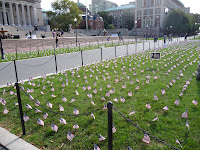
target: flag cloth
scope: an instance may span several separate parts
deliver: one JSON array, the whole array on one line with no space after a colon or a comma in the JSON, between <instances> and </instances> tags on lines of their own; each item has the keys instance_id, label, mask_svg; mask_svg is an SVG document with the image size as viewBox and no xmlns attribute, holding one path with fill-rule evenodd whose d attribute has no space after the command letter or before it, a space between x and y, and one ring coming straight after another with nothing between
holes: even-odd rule
<instances>
[{"instance_id":1,"label":"flag cloth","mask_svg":"<svg viewBox=\"0 0 200 150\"><path fill-rule=\"evenodd\" d=\"M79 126L76 124L74 124L73 127L75 129L79 129Z\"/></svg>"},{"instance_id":2,"label":"flag cloth","mask_svg":"<svg viewBox=\"0 0 200 150\"><path fill-rule=\"evenodd\" d=\"M135 114L134 109L133 111L129 113L129 116L133 114Z\"/></svg>"},{"instance_id":3,"label":"flag cloth","mask_svg":"<svg viewBox=\"0 0 200 150\"><path fill-rule=\"evenodd\" d=\"M38 113L43 112L39 110L40 109L35 108L35 112Z\"/></svg>"},{"instance_id":4,"label":"flag cloth","mask_svg":"<svg viewBox=\"0 0 200 150\"><path fill-rule=\"evenodd\" d=\"M116 131L116 129L113 125L112 129L112 133L115 133Z\"/></svg>"},{"instance_id":5,"label":"flag cloth","mask_svg":"<svg viewBox=\"0 0 200 150\"><path fill-rule=\"evenodd\" d=\"M153 122L157 120L159 121L159 118L157 117L152 120Z\"/></svg>"},{"instance_id":6,"label":"flag cloth","mask_svg":"<svg viewBox=\"0 0 200 150\"><path fill-rule=\"evenodd\" d=\"M150 144L150 137L145 133L143 138L142 141L148 144Z\"/></svg>"},{"instance_id":7,"label":"flag cloth","mask_svg":"<svg viewBox=\"0 0 200 150\"><path fill-rule=\"evenodd\" d=\"M45 112L43 116L43 119L47 119L48 115L49 114Z\"/></svg>"},{"instance_id":8,"label":"flag cloth","mask_svg":"<svg viewBox=\"0 0 200 150\"><path fill-rule=\"evenodd\" d=\"M40 119L37 118L37 123L40 125L44 126L44 122Z\"/></svg>"},{"instance_id":9,"label":"flag cloth","mask_svg":"<svg viewBox=\"0 0 200 150\"><path fill-rule=\"evenodd\" d=\"M195 99L191 102L195 105L198 105L198 103L196 99Z\"/></svg>"},{"instance_id":10,"label":"flag cloth","mask_svg":"<svg viewBox=\"0 0 200 150\"><path fill-rule=\"evenodd\" d=\"M132 93L129 89L128 96L132 97Z\"/></svg>"},{"instance_id":11,"label":"flag cloth","mask_svg":"<svg viewBox=\"0 0 200 150\"><path fill-rule=\"evenodd\" d=\"M188 110L187 110L182 114L182 118L188 118Z\"/></svg>"},{"instance_id":12,"label":"flag cloth","mask_svg":"<svg viewBox=\"0 0 200 150\"><path fill-rule=\"evenodd\" d=\"M7 114L9 112L6 108L5 106L3 112L5 114Z\"/></svg>"},{"instance_id":13,"label":"flag cloth","mask_svg":"<svg viewBox=\"0 0 200 150\"><path fill-rule=\"evenodd\" d=\"M158 97L155 93L154 96L154 100L158 100Z\"/></svg>"},{"instance_id":14,"label":"flag cloth","mask_svg":"<svg viewBox=\"0 0 200 150\"><path fill-rule=\"evenodd\" d=\"M93 113L91 113L91 118L92 116L95 120L95 117Z\"/></svg>"},{"instance_id":15,"label":"flag cloth","mask_svg":"<svg viewBox=\"0 0 200 150\"><path fill-rule=\"evenodd\" d=\"M151 106L147 101L147 104L145 106L150 109L151 107Z\"/></svg>"},{"instance_id":16,"label":"flag cloth","mask_svg":"<svg viewBox=\"0 0 200 150\"><path fill-rule=\"evenodd\" d=\"M74 137L74 135L69 131L67 135L67 139L70 141L72 141L72 140Z\"/></svg>"},{"instance_id":17,"label":"flag cloth","mask_svg":"<svg viewBox=\"0 0 200 150\"><path fill-rule=\"evenodd\" d=\"M128 147L128 150L132 150L132 148Z\"/></svg>"},{"instance_id":18,"label":"flag cloth","mask_svg":"<svg viewBox=\"0 0 200 150\"><path fill-rule=\"evenodd\" d=\"M28 104L26 104L26 108L28 109L32 109L32 107Z\"/></svg>"},{"instance_id":19,"label":"flag cloth","mask_svg":"<svg viewBox=\"0 0 200 150\"><path fill-rule=\"evenodd\" d=\"M99 145L98 147L95 143L94 145L94 150L100 150Z\"/></svg>"},{"instance_id":20,"label":"flag cloth","mask_svg":"<svg viewBox=\"0 0 200 150\"><path fill-rule=\"evenodd\" d=\"M91 104L96 105L93 100L91 100Z\"/></svg>"},{"instance_id":21,"label":"flag cloth","mask_svg":"<svg viewBox=\"0 0 200 150\"><path fill-rule=\"evenodd\" d=\"M104 138L100 133L99 136L99 141L101 141L105 140L105 136Z\"/></svg>"},{"instance_id":22,"label":"flag cloth","mask_svg":"<svg viewBox=\"0 0 200 150\"><path fill-rule=\"evenodd\" d=\"M52 104L49 102L47 102L47 107L52 108Z\"/></svg>"},{"instance_id":23,"label":"flag cloth","mask_svg":"<svg viewBox=\"0 0 200 150\"><path fill-rule=\"evenodd\" d=\"M64 109L59 103L59 107L60 111L64 111Z\"/></svg>"},{"instance_id":24,"label":"flag cloth","mask_svg":"<svg viewBox=\"0 0 200 150\"><path fill-rule=\"evenodd\" d=\"M187 126L189 131L189 124L187 120L186 124L186 128Z\"/></svg>"},{"instance_id":25,"label":"flag cloth","mask_svg":"<svg viewBox=\"0 0 200 150\"><path fill-rule=\"evenodd\" d=\"M173 103L176 105L180 105L178 104L180 103L178 99L175 99L177 100Z\"/></svg>"},{"instance_id":26,"label":"flag cloth","mask_svg":"<svg viewBox=\"0 0 200 150\"><path fill-rule=\"evenodd\" d=\"M73 97L70 102L71 103L75 102L75 98Z\"/></svg>"},{"instance_id":27,"label":"flag cloth","mask_svg":"<svg viewBox=\"0 0 200 150\"><path fill-rule=\"evenodd\" d=\"M64 102L68 101L67 100L65 96L63 94L62 101Z\"/></svg>"},{"instance_id":28,"label":"flag cloth","mask_svg":"<svg viewBox=\"0 0 200 150\"><path fill-rule=\"evenodd\" d=\"M58 131L58 126L53 123L51 123L51 129L56 132Z\"/></svg>"},{"instance_id":29,"label":"flag cloth","mask_svg":"<svg viewBox=\"0 0 200 150\"><path fill-rule=\"evenodd\" d=\"M165 93L164 87L161 91L161 94L164 95Z\"/></svg>"},{"instance_id":30,"label":"flag cloth","mask_svg":"<svg viewBox=\"0 0 200 150\"><path fill-rule=\"evenodd\" d=\"M76 115L80 114L79 113L79 109L78 111L75 107L73 110L73 113Z\"/></svg>"},{"instance_id":31,"label":"flag cloth","mask_svg":"<svg viewBox=\"0 0 200 150\"><path fill-rule=\"evenodd\" d=\"M176 138L176 143L178 143L182 149L182 147L180 141L177 139Z\"/></svg>"},{"instance_id":32,"label":"flag cloth","mask_svg":"<svg viewBox=\"0 0 200 150\"><path fill-rule=\"evenodd\" d=\"M168 111L169 109L167 105L163 108L163 109Z\"/></svg>"},{"instance_id":33,"label":"flag cloth","mask_svg":"<svg viewBox=\"0 0 200 150\"><path fill-rule=\"evenodd\" d=\"M61 124L67 124L65 119L60 117L59 116L59 120Z\"/></svg>"}]
</instances>

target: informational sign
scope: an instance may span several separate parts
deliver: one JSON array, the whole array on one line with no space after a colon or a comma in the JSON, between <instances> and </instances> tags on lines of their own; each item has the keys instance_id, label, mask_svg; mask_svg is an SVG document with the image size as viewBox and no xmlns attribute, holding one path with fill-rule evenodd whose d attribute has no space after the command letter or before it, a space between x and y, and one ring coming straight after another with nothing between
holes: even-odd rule
<instances>
[{"instance_id":1,"label":"informational sign","mask_svg":"<svg viewBox=\"0 0 200 150\"><path fill-rule=\"evenodd\" d=\"M159 52L154 52L150 53L150 59L155 60L160 60L161 58L161 53Z\"/></svg>"}]
</instances>

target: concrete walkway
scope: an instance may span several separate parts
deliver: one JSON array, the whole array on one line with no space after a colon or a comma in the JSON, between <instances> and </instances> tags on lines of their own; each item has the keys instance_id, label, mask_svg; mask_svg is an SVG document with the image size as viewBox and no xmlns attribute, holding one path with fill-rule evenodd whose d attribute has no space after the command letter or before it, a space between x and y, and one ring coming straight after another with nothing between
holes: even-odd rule
<instances>
[{"instance_id":1,"label":"concrete walkway","mask_svg":"<svg viewBox=\"0 0 200 150\"><path fill-rule=\"evenodd\" d=\"M39 149L32 145L20 138L1 127L0 128L0 141L1 145L0 146L0 150L39 150Z\"/></svg>"}]
</instances>

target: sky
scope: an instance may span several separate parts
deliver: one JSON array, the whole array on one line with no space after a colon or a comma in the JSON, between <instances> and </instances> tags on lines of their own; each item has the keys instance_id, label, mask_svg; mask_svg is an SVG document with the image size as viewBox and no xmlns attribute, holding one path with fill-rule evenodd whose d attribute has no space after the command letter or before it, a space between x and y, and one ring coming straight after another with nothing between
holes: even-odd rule
<instances>
[{"instance_id":1,"label":"sky","mask_svg":"<svg viewBox=\"0 0 200 150\"><path fill-rule=\"evenodd\" d=\"M186 7L190 7L190 12L193 13L199 13L200 15L200 0L181 0L181 1L185 6ZM40 0L42 1L41 3L41 7L47 10L51 10L51 2L55 1L56 0ZM132 0L107 0L110 1L114 2L118 4L118 6L125 4L127 4ZM91 0L84 0L80 0L80 3L82 3L86 5L86 1L87 1L87 7L90 3L91 5ZM77 0L72 0L75 2L77 2Z\"/></svg>"}]
</instances>

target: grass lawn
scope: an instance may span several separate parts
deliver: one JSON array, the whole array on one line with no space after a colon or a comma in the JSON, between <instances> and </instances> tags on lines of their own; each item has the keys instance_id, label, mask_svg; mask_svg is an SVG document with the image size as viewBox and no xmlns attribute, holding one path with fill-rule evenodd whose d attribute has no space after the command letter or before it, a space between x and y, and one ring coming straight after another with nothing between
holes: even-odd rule
<instances>
[{"instance_id":1,"label":"grass lawn","mask_svg":"<svg viewBox=\"0 0 200 150\"><path fill-rule=\"evenodd\" d=\"M159 50L162 54L162 59L153 61L149 59L149 52L130 55L75 69L62 72L57 75L49 76L20 84L24 87L26 94L28 89L34 89L30 95L39 100L41 106L36 106L34 101L21 91L21 95L24 113L31 118L25 123L26 129L26 135L21 137L40 149L65 149L69 150L73 149L78 150L82 149L86 150L90 149L94 149L94 142L103 150L107 149L107 109L103 109L104 105L111 101L116 108L129 119L151 134L171 145L180 148L180 145L176 143L176 139L180 140L183 149L199 149L199 145L200 141L199 137L200 133L199 105L195 105L191 102L195 99L200 103L200 81L197 81L193 74L196 70L200 55L199 46L200 42L193 42L183 43L171 47ZM126 150L129 146L133 149L161 150L170 148L150 137L151 141L149 145L142 141L144 133L131 124L113 110L113 124L117 131L113 135L113 150ZM0 126L5 128L19 136L22 134L20 122L18 106L14 106L17 101L17 97L8 92L0 95L0 97L6 100L6 106L0 104L0 110L1 114L0 121ZM65 114L73 114L74 107L78 110L80 114L102 108L98 111L94 112L95 120L90 114L78 116L68 116ZM71 143L67 138L68 131L71 131L75 136ZM184 92L183 96L179 96L187 80L189 80L188 86ZM51 127L51 123L57 124L58 128L57 132L52 131ZM181 116L188 108L189 118L182 118ZM37 118L44 120L44 126L38 125ZM59 117L64 118L68 124L60 124ZM3 114L4 106L9 110L9 114ZM114 87L114 93L107 97L106 93L111 91ZM106 138L105 140L99 142L99 134ZM47 119L42 119L45 112L49 113ZM173 104L178 97L180 104L178 105ZM64 108L64 112L59 110L59 104ZM73 129L74 124L79 125L79 129ZM27 109L26 104L32 105L32 109ZM148 103L152 106L150 109L144 106ZM161 93L163 87L166 92L163 96ZM154 100L154 94L158 95L158 100ZM124 104L120 99L122 95L125 100ZM41 110L41 113L36 113L35 108ZM52 104L52 108L47 107L48 102ZM164 106L168 106L169 110L163 110ZM159 121L151 121L158 116ZM132 93L132 96L128 96L129 89ZM189 124L189 131L186 125L186 120ZM93 94L91 99L88 93ZM102 95L106 100L100 99ZM135 90L138 85L140 90ZM135 114L129 115L134 110ZM127 88L121 88L124 84ZM1 91L10 89L7 87ZM57 97L51 97L52 93ZM84 92L83 86L87 87ZM63 96L67 99L65 103ZM171 83L174 85L165 86ZM178 75L181 79L176 79ZM92 89L87 89L90 85ZM94 88L98 91L95 93ZM158 79L154 79L156 75ZM140 80L137 83L136 79ZM149 83L146 82L149 78ZM102 86L102 91L99 90ZM183 74L181 77L181 70ZM95 105L91 103L93 101Z\"/></svg>"},{"instance_id":2,"label":"grass lawn","mask_svg":"<svg viewBox=\"0 0 200 150\"><path fill-rule=\"evenodd\" d=\"M5 59L2 60L0 57L0 62L4 62L11 61L15 59L17 60L33 58L54 55L54 49L49 49L41 50L37 49L39 50L24 52L17 52L17 55L15 51L15 53L5 53ZM117 46L131 44L135 43L132 41L117 42L113 42L109 41L111 42L103 42L105 43L100 42L99 44L90 45L82 46L75 47L57 48L55 49L55 53L57 54L61 54L75 52L83 50L82 51L88 50L97 49L101 47L114 47L115 45Z\"/></svg>"}]
</instances>

